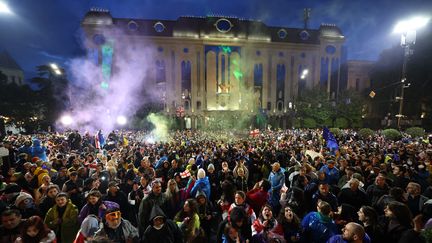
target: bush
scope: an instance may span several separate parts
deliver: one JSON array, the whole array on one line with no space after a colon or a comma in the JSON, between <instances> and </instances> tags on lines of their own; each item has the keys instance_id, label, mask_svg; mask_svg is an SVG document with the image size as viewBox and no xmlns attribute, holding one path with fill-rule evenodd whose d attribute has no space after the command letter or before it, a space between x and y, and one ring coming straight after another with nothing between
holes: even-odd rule
<instances>
[{"instance_id":1,"label":"bush","mask_svg":"<svg viewBox=\"0 0 432 243\"><path fill-rule=\"evenodd\" d=\"M313 118L305 118L303 122L303 127L306 128L315 128L317 127L317 123L316 122Z\"/></svg>"},{"instance_id":2,"label":"bush","mask_svg":"<svg viewBox=\"0 0 432 243\"><path fill-rule=\"evenodd\" d=\"M363 125L363 120L361 119L352 119L351 123L351 127L354 128L361 128Z\"/></svg>"},{"instance_id":3,"label":"bush","mask_svg":"<svg viewBox=\"0 0 432 243\"><path fill-rule=\"evenodd\" d=\"M342 131L338 128L330 128L329 131L336 137L340 137L342 135Z\"/></svg>"},{"instance_id":4,"label":"bush","mask_svg":"<svg viewBox=\"0 0 432 243\"><path fill-rule=\"evenodd\" d=\"M300 128L301 126L301 120L298 118L296 118L293 120L292 127L296 128Z\"/></svg>"},{"instance_id":5,"label":"bush","mask_svg":"<svg viewBox=\"0 0 432 243\"><path fill-rule=\"evenodd\" d=\"M376 133L371 129L367 128L363 128L359 130L359 136L364 139L368 138L369 137L374 135Z\"/></svg>"},{"instance_id":6,"label":"bush","mask_svg":"<svg viewBox=\"0 0 432 243\"><path fill-rule=\"evenodd\" d=\"M405 132L411 136L413 138L415 138L424 137L425 133L425 130L423 128L419 127L411 127L409 128L408 128Z\"/></svg>"},{"instance_id":7,"label":"bush","mask_svg":"<svg viewBox=\"0 0 432 243\"><path fill-rule=\"evenodd\" d=\"M333 127L333 122L332 118L328 118L324 120L323 125L327 127Z\"/></svg>"},{"instance_id":8,"label":"bush","mask_svg":"<svg viewBox=\"0 0 432 243\"><path fill-rule=\"evenodd\" d=\"M401 133L398 130L394 129L385 129L387 130L383 130L383 134L385 137L387 139L395 141L401 139L402 137Z\"/></svg>"},{"instance_id":9,"label":"bush","mask_svg":"<svg viewBox=\"0 0 432 243\"><path fill-rule=\"evenodd\" d=\"M343 118L336 118L334 125L334 127L339 128L347 128L348 126L348 121L347 119L342 117Z\"/></svg>"}]
</instances>

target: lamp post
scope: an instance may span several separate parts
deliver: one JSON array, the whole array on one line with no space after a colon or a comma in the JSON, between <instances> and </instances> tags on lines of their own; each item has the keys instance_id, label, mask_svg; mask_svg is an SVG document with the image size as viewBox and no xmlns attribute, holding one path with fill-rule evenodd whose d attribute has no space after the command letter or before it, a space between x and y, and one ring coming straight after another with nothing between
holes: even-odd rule
<instances>
[{"instance_id":1,"label":"lamp post","mask_svg":"<svg viewBox=\"0 0 432 243\"><path fill-rule=\"evenodd\" d=\"M6 3L7 2L0 1L0 13L9 14L13 14L13 13L9 7Z\"/></svg>"},{"instance_id":2,"label":"lamp post","mask_svg":"<svg viewBox=\"0 0 432 243\"><path fill-rule=\"evenodd\" d=\"M420 17L415 17L410 19L403 21L398 22L394 29L394 33L398 33L401 34L401 45L404 51L402 70L401 81L401 91L399 99L399 111L397 115L396 114L397 120L397 126L400 131L401 125L401 119L405 116L403 115L404 89L410 86L407 82L407 62L409 58L413 53L410 47L415 44L416 38L416 31L421 28L425 26L428 22L430 18Z\"/></svg>"}]
</instances>

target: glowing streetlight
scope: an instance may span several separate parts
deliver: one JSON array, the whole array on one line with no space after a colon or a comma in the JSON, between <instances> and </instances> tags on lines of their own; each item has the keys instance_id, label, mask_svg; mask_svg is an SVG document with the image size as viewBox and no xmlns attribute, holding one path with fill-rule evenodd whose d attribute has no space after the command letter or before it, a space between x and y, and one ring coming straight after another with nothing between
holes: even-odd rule
<instances>
[{"instance_id":1,"label":"glowing streetlight","mask_svg":"<svg viewBox=\"0 0 432 243\"><path fill-rule=\"evenodd\" d=\"M396 114L397 120L397 125L400 130L401 126L401 119L404 117L403 112L404 89L410 86L409 82L406 86L407 75L406 73L407 63L409 56L413 54L412 49L411 51L410 46L415 44L416 38L416 31L421 28L427 25L429 21L429 17L413 17L413 18L403 21L398 22L394 28L393 33L397 33L401 34L401 45L404 49L404 57L402 69L401 86L401 91L399 99L399 111L397 115Z\"/></svg>"},{"instance_id":2,"label":"glowing streetlight","mask_svg":"<svg viewBox=\"0 0 432 243\"><path fill-rule=\"evenodd\" d=\"M118 116L116 122L117 120L117 124L120 125L125 125L127 122L127 118L124 116Z\"/></svg>"},{"instance_id":3,"label":"glowing streetlight","mask_svg":"<svg viewBox=\"0 0 432 243\"><path fill-rule=\"evenodd\" d=\"M50 66L53 72L57 75L62 75L62 71L60 69L57 64L53 63L51 63Z\"/></svg>"},{"instance_id":4,"label":"glowing streetlight","mask_svg":"<svg viewBox=\"0 0 432 243\"><path fill-rule=\"evenodd\" d=\"M0 1L0 13L8 14L12 14L13 13L10 9L8 5L4 2Z\"/></svg>"},{"instance_id":5,"label":"glowing streetlight","mask_svg":"<svg viewBox=\"0 0 432 243\"><path fill-rule=\"evenodd\" d=\"M429 18L427 17L414 17L412 18L407 20L401 21L398 22L394 28L393 32L398 34L405 33L411 31L415 31L427 25Z\"/></svg>"},{"instance_id":6,"label":"glowing streetlight","mask_svg":"<svg viewBox=\"0 0 432 243\"><path fill-rule=\"evenodd\" d=\"M64 126L68 126L72 124L73 122L73 118L69 115L65 115L61 117L60 121Z\"/></svg>"},{"instance_id":7,"label":"glowing streetlight","mask_svg":"<svg viewBox=\"0 0 432 243\"><path fill-rule=\"evenodd\" d=\"M307 76L309 71L307 70L309 69L304 69L301 75L301 79L305 79Z\"/></svg>"}]
</instances>

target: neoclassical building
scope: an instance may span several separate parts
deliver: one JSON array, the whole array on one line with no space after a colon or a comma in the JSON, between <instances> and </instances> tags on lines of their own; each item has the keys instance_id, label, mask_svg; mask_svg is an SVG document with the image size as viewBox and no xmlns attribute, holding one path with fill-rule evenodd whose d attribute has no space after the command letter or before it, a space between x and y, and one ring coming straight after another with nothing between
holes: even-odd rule
<instances>
[{"instance_id":1,"label":"neoclassical building","mask_svg":"<svg viewBox=\"0 0 432 243\"><path fill-rule=\"evenodd\" d=\"M183 16L173 20L114 18L107 10L93 9L83 17L82 26L87 38L88 56L101 66L104 78L109 79L109 69L116 63L115 51L118 44L130 41L148 41L154 46L151 56L154 67L150 69L148 82L162 90L166 113L183 116L191 127L196 127L202 117L217 111L244 111L265 113L271 119L277 119L277 126L286 127L286 118L295 104L296 98L306 89L318 86L327 91L330 97L335 97L340 89L342 48L345 39L340 29L334 25L322 24L318 29L269 26L260 21L227 16L209 16L203 17ZM108 36L106 29L121 30L120 34Z\"/></svg>"}]
</instances>

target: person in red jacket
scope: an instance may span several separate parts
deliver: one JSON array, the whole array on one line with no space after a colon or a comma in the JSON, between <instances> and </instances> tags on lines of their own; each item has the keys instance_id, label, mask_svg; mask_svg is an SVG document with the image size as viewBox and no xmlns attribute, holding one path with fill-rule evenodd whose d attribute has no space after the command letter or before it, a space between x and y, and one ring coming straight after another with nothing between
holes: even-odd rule
<instances>
[{"instance_id":1,"label":"person in red jacket","mask_svg":"<svg viewBox=\"0 0 432 243\"><path fill-rule=\"evenodd\" d=\"M266 179L262 179L264 180L257 182L254 186L254 188L246 193L247 198L247 202L253 209L256 215L260 213L260 209L267 203L269 198L269 194L268 192L271 187L271 186L270 182Z\"/></svg>"}]
</instances>

